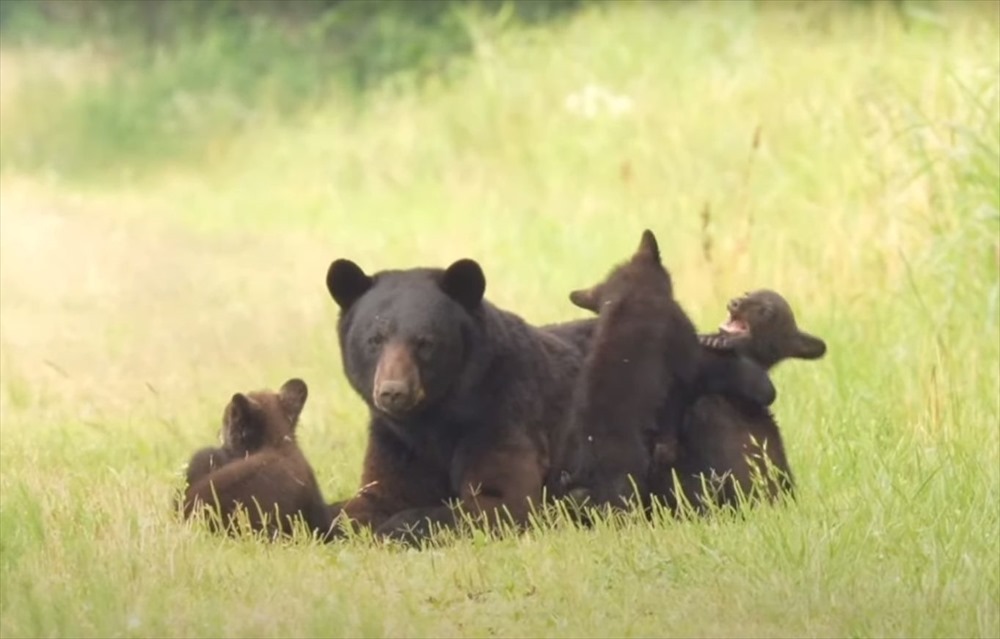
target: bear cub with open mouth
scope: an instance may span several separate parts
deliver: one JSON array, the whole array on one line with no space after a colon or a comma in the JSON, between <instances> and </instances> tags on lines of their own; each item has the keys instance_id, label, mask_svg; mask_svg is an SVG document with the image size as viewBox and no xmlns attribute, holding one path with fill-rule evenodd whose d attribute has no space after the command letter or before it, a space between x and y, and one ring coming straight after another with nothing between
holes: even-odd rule
<instances>
[{"instance_id":1,"label":"bear cub with open mouth","mask_svg":"<svg viewBox=\"0 0 1000 639\"><path fill-rule=\"evenodd\" d=\"M824 341L799 329L790 305L780 294L768 289L760 289L730 300L727 306L730 318L721 324L717 333L709 335L699 335L699 341L705 346L718 351L732 351L741 356L749 358L764 368L769 370L785 359L793 358L809 360L821 358L827 350Z\"/></svg>"},{"instance_id":2,"label":"bear cub with open mouth","mask_svg":"<svg viewBox=\"0 0 1000 639\"><path fill-rule=\"evenodd\" d=\"M634 256L614 268L603 282L591 288L572 292L569 299L577 306L599 314L597 325L578 385L566 461L555 494L568 494L575 503L585 501L595 507L625 507L632 492L646 500L652 442L676 452L678 432L688 405L702 393L732 393L754 403L768 406L776 394L765 370L743 358L721 355L700 346L692 323L674 297L670 274L662 263L655 235L647 229Z\"/></svg>"}]
</instances>

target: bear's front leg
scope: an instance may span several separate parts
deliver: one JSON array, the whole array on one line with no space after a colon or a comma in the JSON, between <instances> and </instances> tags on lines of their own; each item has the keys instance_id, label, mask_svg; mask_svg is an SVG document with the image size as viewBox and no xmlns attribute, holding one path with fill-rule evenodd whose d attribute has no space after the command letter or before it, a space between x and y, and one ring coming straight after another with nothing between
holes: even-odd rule
<instances>
[{"instance_id":1,"label":"bear's front leg","mask_svg":"<svg viewBox=\"0 0 1000 639\"><path fill-rule=\"evenodd\" d=\"M365 453L360 490L350 498L330 505L329 509L331 517L349 520L352 525L371 528L377 530L388 520L398 513L415 509L435 508L440 506L450 497L450 487L446 471L434 466L399 441L379 420L375 419L370 426L368 445Z\"/></svg>"},{"instance_id":2,"label":"bear's front leg","mask_svg":"<svg viewBox=\"0 0 1000 639\"><path fill-rule=\"evenodd\" d=\"M445 528L450 529L455 527L457 521L454 510L450 506L445 505L436 507L408 509L398 513L387 519L375 531L375 537L394 540L413 546L418 546L421 540L429 538L438 529Z\"/></svg>"},{"instance_id":3,"label":"bear's front leg","mask_svg":"<svg viewBox=\"0 0 1000 639\"><path fill-rule=\"evenodd\" d=\"M516 437L511 441L496 445L486 445L480 440L470 441L459 447L453 463L453 477L457 478L455 489L459 499L455 510L448 506L401 511L384 522L376 531L376 535L415 544L429 536L436 527L453 528L464 515L471 516L473 522L498 531L504 524L520 527L525 524L532 509L541 503L543 482L547 469L537 448L527 437Z\"/></svg>"}]
</instances>

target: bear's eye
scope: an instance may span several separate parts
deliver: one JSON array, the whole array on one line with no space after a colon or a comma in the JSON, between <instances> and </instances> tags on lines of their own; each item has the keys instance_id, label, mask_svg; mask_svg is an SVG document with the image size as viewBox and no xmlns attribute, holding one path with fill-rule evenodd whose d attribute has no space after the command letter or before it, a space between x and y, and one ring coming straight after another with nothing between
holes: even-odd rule
<instances>
[{"instance_id":1,"label":"bear's eye","mask_svg":"<svg viewBox=\"0 0 1000 639\"><path fill-rule=\"evenodd\" d=\"M419 337L414 340L414 347L417 352L419 356L425 356L430 353L432 348L432 344L431 340L425 337Z\"/></svg>"},{"instance_id":2,"label":"bear's eye","mask_svg":"<svg viewBox=\"0 0 1000 639\"><path fill-rule=\"evenodd\" d=\"M385 335L381 333L375 333L368 337L368 344L374 347L378 347L382 345L385 341Z\"/></svg>"}]
</instances>

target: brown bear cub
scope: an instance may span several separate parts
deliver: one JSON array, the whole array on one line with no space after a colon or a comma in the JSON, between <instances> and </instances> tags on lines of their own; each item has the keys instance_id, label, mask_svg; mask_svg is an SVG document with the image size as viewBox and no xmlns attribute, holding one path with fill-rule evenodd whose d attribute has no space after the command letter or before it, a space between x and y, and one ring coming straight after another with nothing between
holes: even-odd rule
<instances>
[{"instance_id":1,"label":"brown bear cub","mask_svg":"<svg viewBox=\"0 0 1000 639\"><path fill-rule=\"evenodd\" d=\"M670 416L671 397L683 393L682 387L692 384L697 375L700 348L692 323L674 299L670 275L662 264L655 236L647 229L633 258L615 267L603 282L589 289L573 291L569 297L575 305L599 313L592 344L576 389L570 432L575 441L569 442L559 487L578 502L587 499L595 507L624 507L635 492L644 500L646 478L650 460L650 439L664 420L668 428L679 427L680 415Z\"/></svg>"},{"instance_id":2,"label":"brown bear cub","mask_svg":"<svg viewBox=\"0 0 1000 639\"><path fill-rule=\"evenodd\" d=\"M650 478L654 493L666 496L668 504L676 504L670 470L676 470L687 500L699 509L704 506L706 498L720 505L737 505L737 485L745 497L754 497L758 489L754 484L754 476L764 478L764 496L772 500L781 493L794 494L794 482L777 425L769 409L764 406L735 397L716 396L700 398L690 409L685 418L681 434L685 456L677 461L670 440L655 445L653 456L654 464ZM727 306L730 315L716 334L698 336L703 347L720 355L751 360L767 371L787 358L820 359L826 352L825 341L798 329L790 304L775 291L761 289L731 300ZM705 495L700 476L707 478L712 495ZM779 472L777 477L770 476L768 467Z\"/></svg>"},{"instance_id":3,"label":"brown bear cub","mask_svg":"<svg viewBox=\"0 0 1000 639\"><path fill-rule=\"evenodd\" d=\"M265 390L234 394L223 414L223 447L199 450L188 463L186 488L183 504L183 516L188 519L197 511L208 508L210 527L217 531L220 524L231 532L236 532L237 513L242 505L252 531L265 531L272 538L280 534L292 535L294 519L301 516L308 528L325 540L329 537L332 521L312 469L295 441L295 429L308 394L307 386L301 379L289 379L277 393Z\"/></svg>"},{"instance_id":4,"label":"brown bear cub","mask_svg":"<svg viewBox=\"0 0 1000 639\"><path fill-rule=\"evenodd\" d=\"M699 341L706 347L720 351L732 351L741 356L746 357L768 370L785 359L792 358L811 360L821 358L826 352L825 341L799 330L791 307L781 295L771 290L761 289L731 300L727 306L730 316L720 327L717 333L710 335L699 335Z\"/></svg>"},{"instance_id":5,"label":"brown bear cub","mask_svg":"<svg viewBox=\"0 0 1000 639\"><path fill-rule=\"evenodd\" d=\"M786 358L817 359L825 355L826 345L822 340L798 329L791 307L782 296L771 290L761 289L730 300L727 306L730 316L714 334L698 334L698 340L706 350L702 355L708 363L703 370L706 377L714 377L724 383L731 381L733 373L728 377L719 374L728 356L742 358L768 371ZM675 462L678 452L669 436L663 441L658 441L654 449L654 461L659 464L669 464ZM741 398L763 406L769 406L772 402L745 395ZM708 393L726 393L708 383L701 386Z\"/></svg>"}]
</instances>

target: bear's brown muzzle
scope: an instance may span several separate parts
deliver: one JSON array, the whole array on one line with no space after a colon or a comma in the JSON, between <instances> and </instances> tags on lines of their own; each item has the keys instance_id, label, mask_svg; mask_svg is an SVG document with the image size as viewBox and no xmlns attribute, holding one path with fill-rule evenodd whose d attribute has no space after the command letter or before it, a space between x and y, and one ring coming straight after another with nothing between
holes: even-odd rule
<instances>
[{"instance_id":1,"label":"bear's brown muzzle","mask_svg":"<svg viewBox=\"0 0 1000 639\"><path fill-rule=\"evenodd\" d=\"M372 399L376 407L388 414L399 416L411 411L418 406L425 396L421 383L419 369L408 347L402 342L396 341L388 344L384 349L379 359L374 378Z\"/></svg>"}]
</instances>

